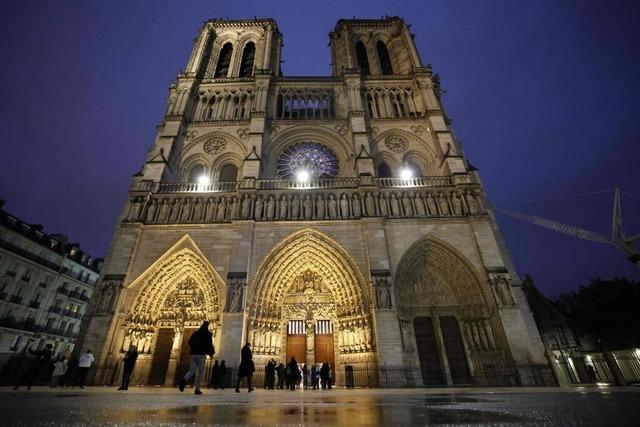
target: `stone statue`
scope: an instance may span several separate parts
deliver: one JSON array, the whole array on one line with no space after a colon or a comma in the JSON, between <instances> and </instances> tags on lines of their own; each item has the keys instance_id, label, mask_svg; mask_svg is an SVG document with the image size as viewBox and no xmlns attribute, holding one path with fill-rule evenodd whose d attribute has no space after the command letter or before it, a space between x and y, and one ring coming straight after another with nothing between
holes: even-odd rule
<instances>
[{"instance_id":1,"label":"stone statue","mask_svg":"<svg viewBox=\"0 0 640 427\"><path fill-rule=\"evenodd\" d=\"M380 216L385 217L387 217L389 213L387 202L387 200L384 194L380 193L378 198L379 200L379 208Z\"/></svg>"},{"instance_id":2,"label":"stone statue","mask_svg":"<svg viewBox=\"0 0 640 427\"><path fill-rule=\"evenodd\" d=\"M104 287L99 306L100 308L100 312L107 313L111 312L115 295L114 286L109 284Z\"/></svg>"},{"instance_id":3,"label":"stone statue","mask_svg":"<svg viewBox=\"0 0 640 427\"><path fill-rule=\"evenodd\" d=\"M307 194L304 199L303 203L304 217L305 220L309 220L312 219L313 213L313 203L309 195Z\"/></svg>"},{"instance_id":4,"label":"stone statue","mask_svg":"<svg viewBox=\"0 0 640 427\"><path fill-rule=\"evenodd\" d=\"M329 209L329 215L330 219L336 219L337 217L337 203L335 199L333 194L330 194L329 199L328 205Z\"/></svg>"},{"instance_id":5,"label":"stone statue","mask_svg":"<svg viewBox=\"0 0 640 427\"><path fill-rule=\"evenodd\" d=\"M266 205L266 218L268 221L272 221L274 219L275 205L274 197L270 195Z\"/></svg>"},{"instance_id":6,"label":"stone statue","mask_svg":"<svg viewBox=\"0 0 640 427\"><path fill-rule=\"evenodd\" d=\"M191 208L190 199L185 199L182 207L182 211L181 215L180 220L181 223L185 223L190 222Z\"/></svg>"},{"instance_id":7,"label":"stone statue","mask_svg":"<svg viewBox=\"0 0 640 427\"><path fill-rule=\"evenodd\" d=\"M455 192L451 192L451 199L453 210L455 215L459 215L459 216L463 215L462 203L460 198Z\"/></svg>"},{"instance_id":8,"label":"stone statue","mask_svg":"<svg viewBox=\"0 0 640 427\"><path fill-rule=\"evenodd\" d=\"M171 211L169 221L171 223L177 223L178 221L180 206L178 200L174 200L171 204Z\"/></svg>"},{"instance_id":9,"label":"stone statue","mask_svg":"<svg viewBox=\"0 0 640 427\"><path fill-rule=\"evenodd\" d=\"M202 213L203 209L202 208L202 203L203 205L202 199L198 198L195 202L194 209L193 222L201 222L202 218Z\"/></svg>"},{"instance_id":10,"label":"stone statue","mask_svg":"<svg viewBox=\"0 0 640 427\"><path fill-rule=\"evenodd\" d=\"M414 196L414 202L416 213L417 216L422 217L426 216L426 212L424 203L421 197L419 192L416 192Z\"/></svg>"},{"instance_id":11,"label":"stone statue","mask_svg":"<svg viewBox=\"0 0 640 427\"><path fill-rule=\"evenodd\" d=\"M152 200L149 205L149 207L147 211L146 220L149 223L153 223L155 218L155 215L157 207L157 202L154 200Z\"/></svg>"},{"instance_id":12,"label":"stone statue","mask_svg":"<svg viewBox=\"0 0 640 427\"><path fill-rule=\"evenodd\" d=\"M157 221L159 223L166 223L167 219L168 211L168 204L167 199L162 199L161 203L160 204L158 212Z\"/></svg>"},{"instance_id":13,"label":"stone statue","mask_svg":"<svg viewBox=\"0 0 640 427\"><path fill-rule=\"evenodd\" d=\"M392 193L391 196L390 200L391 212L393 217L400 217L400 210L398 201L394 193Z\"/></svg>"},{"instance_id":14,"label":"stone statue","mask_svg":"<svg viewBox=\"0 0 640 427\"><path fill-rule=\"evenodd\" d=\"M341 215L343 219L349 219L349 200L347 199L347 195L343 193L340 201Z\"/></svg>"},{"instance_id":15,"label":"stone statue","mask_svg":"<svg viewBox=\"0 0 640 427\"><path fill-rule=\"evenodd\" d=\"M246 193L243 197L241 205L241 218L244 219L248 219L250 214L251 202L251 200L247 194Z\"/></svg>"},{"instance_id":16,"label":"stone statue","mask_svg":"<svg viewBox=\"0 0 640 427\"><path fill-rule=\"evenodd\" d=\"M414 338L411 330L411 326L410 322L405 320L401 320L400 322L402 342L403 346L403 350L408 353L414 352L414 347L413 342Z\"/></svg>"},{"instance_id":17,"label":"stone statue","mask_svg":"<svg viewBox=\"0 0 640 427\"><path fill-rule=\"evenodd\" d=\"M353 217L355 218L359 218L363 215L361 215L362 208L361 201L357 193L353 195L352 205L352 209Z\"/></svg>"},{"instance_id":18,"label":"stone statue","mask_svg":"<svg viewBox=\"0 0 640 427\"><path fill-rule=\"evenodd\" d=\"M377 305L379 309L387 309L391 308L390 287L389 282L385 279L380 279L376 285L376 289Z\"/></svg>"},{"instance_id":19,"label":"stone statue","mask_svg":"<svg viewBox=\"0 0 640 427\"><path fill-rule=\"evenodd\" d=\"M237 218L239 204L237 198L233 196L230 200L229 213L228 218L231 222L232 221Z\"/></svg>"},{"instance_id":20,"label":"stone statue","mask_svg":"<svg viewBox=\"0 0 640 427\"><path fill-rule=\"evenodd\" d=\"M207 202L206 219L205 221L209 223L209 222L213 222L215 218L215 213L217 204L215 198L209 198Z\"/></svg>"},{"instance_id":21,"label":"stone statue","mask_svg":"<svg viewBox=\"0 0 640 427\"><path fill-rule=\"evenodd\" d=\"M129 220L130 221L136 221L139 219L141 211L141 202L139 198L135 198L131 203L132 203L132 207L130 211Z\"/></svg>"},{"instance_id":22,"label":"stone statue","mask_svg":"<svg viewBox=\"0 0 640 427\"><path fill-rule=\"evenodd\" d=\"M255 200L254 215L254 219L257 221L261 221L262 219L263 203L262 196L258 196Z\"/></svg>"},{"instance_id":23,"label":"stone statue","mask_svg":"<svg viewBox=\"0 0 640 427\"><path fill-rule=\"evenodd\" d=\"M291 206L291 220L298 220L300 215L300 203L299 199L297 195L294 195L292 199Z\"/></svg>"},{"instance_id":24,"label":"stone statue","mask_svg":"<svg viewBox=\"0 0 640 427\"><path fill-rule=\"evenodd\" d=\"M326 209L325 202L324 198L322 194L318 194L316 202L316 214L317 214L316 218L320 220L326 219L327 218L326 213Z\"/></svg>"},{"instance_id":25,"label":"stone statue","mask_svg":"<svg viewBox=\"0 0 640 427\"><path fill-rule=\"evenodd\" d=\"M427 196L427 204L430 216L439 216L438 211L434 199L432 198L430 193L428 193Z\"/></svg>"},{"instance_id":26,"label":"stone statue","mask_svg":"<svg viewBox=\"0 0 640 427\"><path fill-rule=\"evenodd\" d=\"M438 194L438 205L441 217L442 216L447 216L450 214L448 204L446 198L442 192Z\"/></svg>"},{"instance_id":27,"label":"stone statue","mask_svg":"<svg viewBox=\"0 0 640 427\"><path fill-rule=\"evenodd\" d=\"M287 195L282 195L281 200L280 198L279 206L278 219L283 220L287 219L288 215L288 200L286 196Z\"/></svg>"},{"instance_id":28,"label":"stone statue","mask_svg":"<svg viewBox=\"0 0 640 427\"><path fill-rule=\"evenodd\" d=\"M375 215L374 201L373 198L370 192L366 192L365 197L365 203L366 215L370 217L376 216Z\"/></svg>"},{"instance_id":29,"label":"stone statue","mask_svg":"<svg viewBox=\"0 0 640 427\"><path fill-rule=\"evenodd\" d=\"M240 312L242 309L242 283L236 282L232 285L232 291L231 295L230 300L229 312Z\"/></svg>"},{"instance_id":30,"label":"stone statue","mask_svg":"<svg viewBox=\"0 0 640 427\"><path fill-rule=\"evenodd\" d=\"M410 197L409 197L407 193L403 193L402 199L402 203L404 211L404 215L408 217L412 217L413 215L413 210L412 201Z\"/></svg>"},{"instance_id":31,"label":"stone statue","mask_svg":"<svg viewBox=\"0 0 640 427\"><path fill-rule=\"evenodd\" d=\"M226 199L223 195L223 197L221 197L217 207L216 214L216 222L224 222L225 218L226 210Z\"/></svg>"}]
</instances>

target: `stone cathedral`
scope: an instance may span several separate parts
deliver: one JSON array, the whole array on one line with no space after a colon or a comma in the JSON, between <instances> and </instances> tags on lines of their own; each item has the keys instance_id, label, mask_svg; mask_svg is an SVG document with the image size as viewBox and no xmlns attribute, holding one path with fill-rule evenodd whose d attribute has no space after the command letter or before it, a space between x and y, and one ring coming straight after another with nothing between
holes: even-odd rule
<instances>
[{"instance_id":1,"label":"stone cathedral","mask_svg":"<svg viewBox=\"0 0 640 427\"><path fill-rule=\"evenodd\" d=\"M189 365L188 337L205 319L211 322L217 358L233 368L244 342L251 342L257 374L271 358L284 362L293 356L302 364L330 362L336 384L345 384L349 373L367 372L366 385L385 385L392 368L404 372L394 385L432 385L485 384L491 372L516 371L522 366L545 365L544 348L476 170L465 159L442 105L438 75L422 63L407 24L400 18L339 20L330 35L332 75L322 77L284 76L281 70L283 37L274 19L211 20L202 25L185 68L170 85L166 110L144 165L133 178L90 308L79 350L93 349L97 359L94 382L105 385L118 375L123 354L133 344L140 353L132 383L171 386Z\"/></svg>"}]
</instances>

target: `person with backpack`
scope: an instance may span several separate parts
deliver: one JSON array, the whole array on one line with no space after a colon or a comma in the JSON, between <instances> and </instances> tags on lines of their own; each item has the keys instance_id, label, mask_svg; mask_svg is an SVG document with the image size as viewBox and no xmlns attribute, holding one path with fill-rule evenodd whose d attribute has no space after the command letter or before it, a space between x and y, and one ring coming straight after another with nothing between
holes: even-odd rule
<instances>
[{"instance_id":1,"label":"person with backpack","mask_svg":"<svg viewBox=\"0 0 640 427\"><path fill-rule=\"evenodd\" d=\"M189 369L179 383L179 389L182 393L186 386L186 382L194 375L196 375L194 395L201 395L200 386L205 373L205 364L207 355L211 357L215 354L212 334L209 330L209 321L204 321L200 328L193 333L189 339L188 343L190 347L190 364Z\"/></svg>"}]
</instances>

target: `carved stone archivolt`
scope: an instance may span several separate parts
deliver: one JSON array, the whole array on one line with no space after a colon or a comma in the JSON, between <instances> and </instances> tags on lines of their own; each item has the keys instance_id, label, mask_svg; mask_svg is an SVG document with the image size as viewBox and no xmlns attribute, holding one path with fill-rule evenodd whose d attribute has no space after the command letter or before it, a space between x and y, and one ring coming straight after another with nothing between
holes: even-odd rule
<instances>
[{"instance_id":1,"label":"carved stone archivolt","mask_svg":"<svg viewBox=\"0 0 640 427\"><path fill-rule=\"evenodd\" d=\"M172 327L180 330L185 327L199 327L204 320L210 321L212 330L216 331L221 325L221 303L224 299L224 288L221 279L189 237L185 236L138 278L127 287L130 304L125 309L125 341L130 343L138 337L154 335L160 327Z\"/></svg>"},{"instance_id":2,"label":"carved stone archivolt","mask_svg":"<svg viewBox=\"0 0 640 427\"><path fill-rule=\"evenodd\" d=\"M272 250L262 263L254 279L255 287L250 297L249 314L249 337L254 344L254 353L259 354L279 354L283 329L287 321L292 319L309 320L325 319L331 320L334 326L334 335L339 354L371 352L375 347L370 314L370 295L365 282L355 263L339 244L324 234L312 229L305 229L291 235Z\"/></svg>"}]
</instances>

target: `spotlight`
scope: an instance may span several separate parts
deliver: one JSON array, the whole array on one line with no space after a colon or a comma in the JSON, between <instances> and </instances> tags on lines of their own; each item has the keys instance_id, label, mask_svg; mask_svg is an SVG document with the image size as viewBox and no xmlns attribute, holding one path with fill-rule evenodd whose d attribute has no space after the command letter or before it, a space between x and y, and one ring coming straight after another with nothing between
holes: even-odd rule
<instances>
[{"instance_id":1,"label":"spotlight","mask_svg":"<svg viewBox=\"0 0 640 427\"><path fill-rule=\"evenodd\" d=\"M410 168L406 168L406 167L400 170L400 178L404 180L407 180L413 177L413 172Z\"/></svg>"},{"instance_id":2,"label":"spotlight","mask_svg":"<svg viewBox=\"0 0 640 427\"><path fill-rule=\"evenodd\" d=\"M209 184L210 182L210 181L209 177L205 175L202 175L198 177L197 181L200 187L201 186L205 186Z\"/></svg>"},{"instance_id":3,"label":"spotlight","mask_svg":"<svg viewBox=\"0 0 640 427\"><path fill-rule=\"evenodd\" d=\"M296 173L296 179L300 182L305 182L309 181L310 177L309 171L302 169Z\"/></svg>"}]
</instances>

